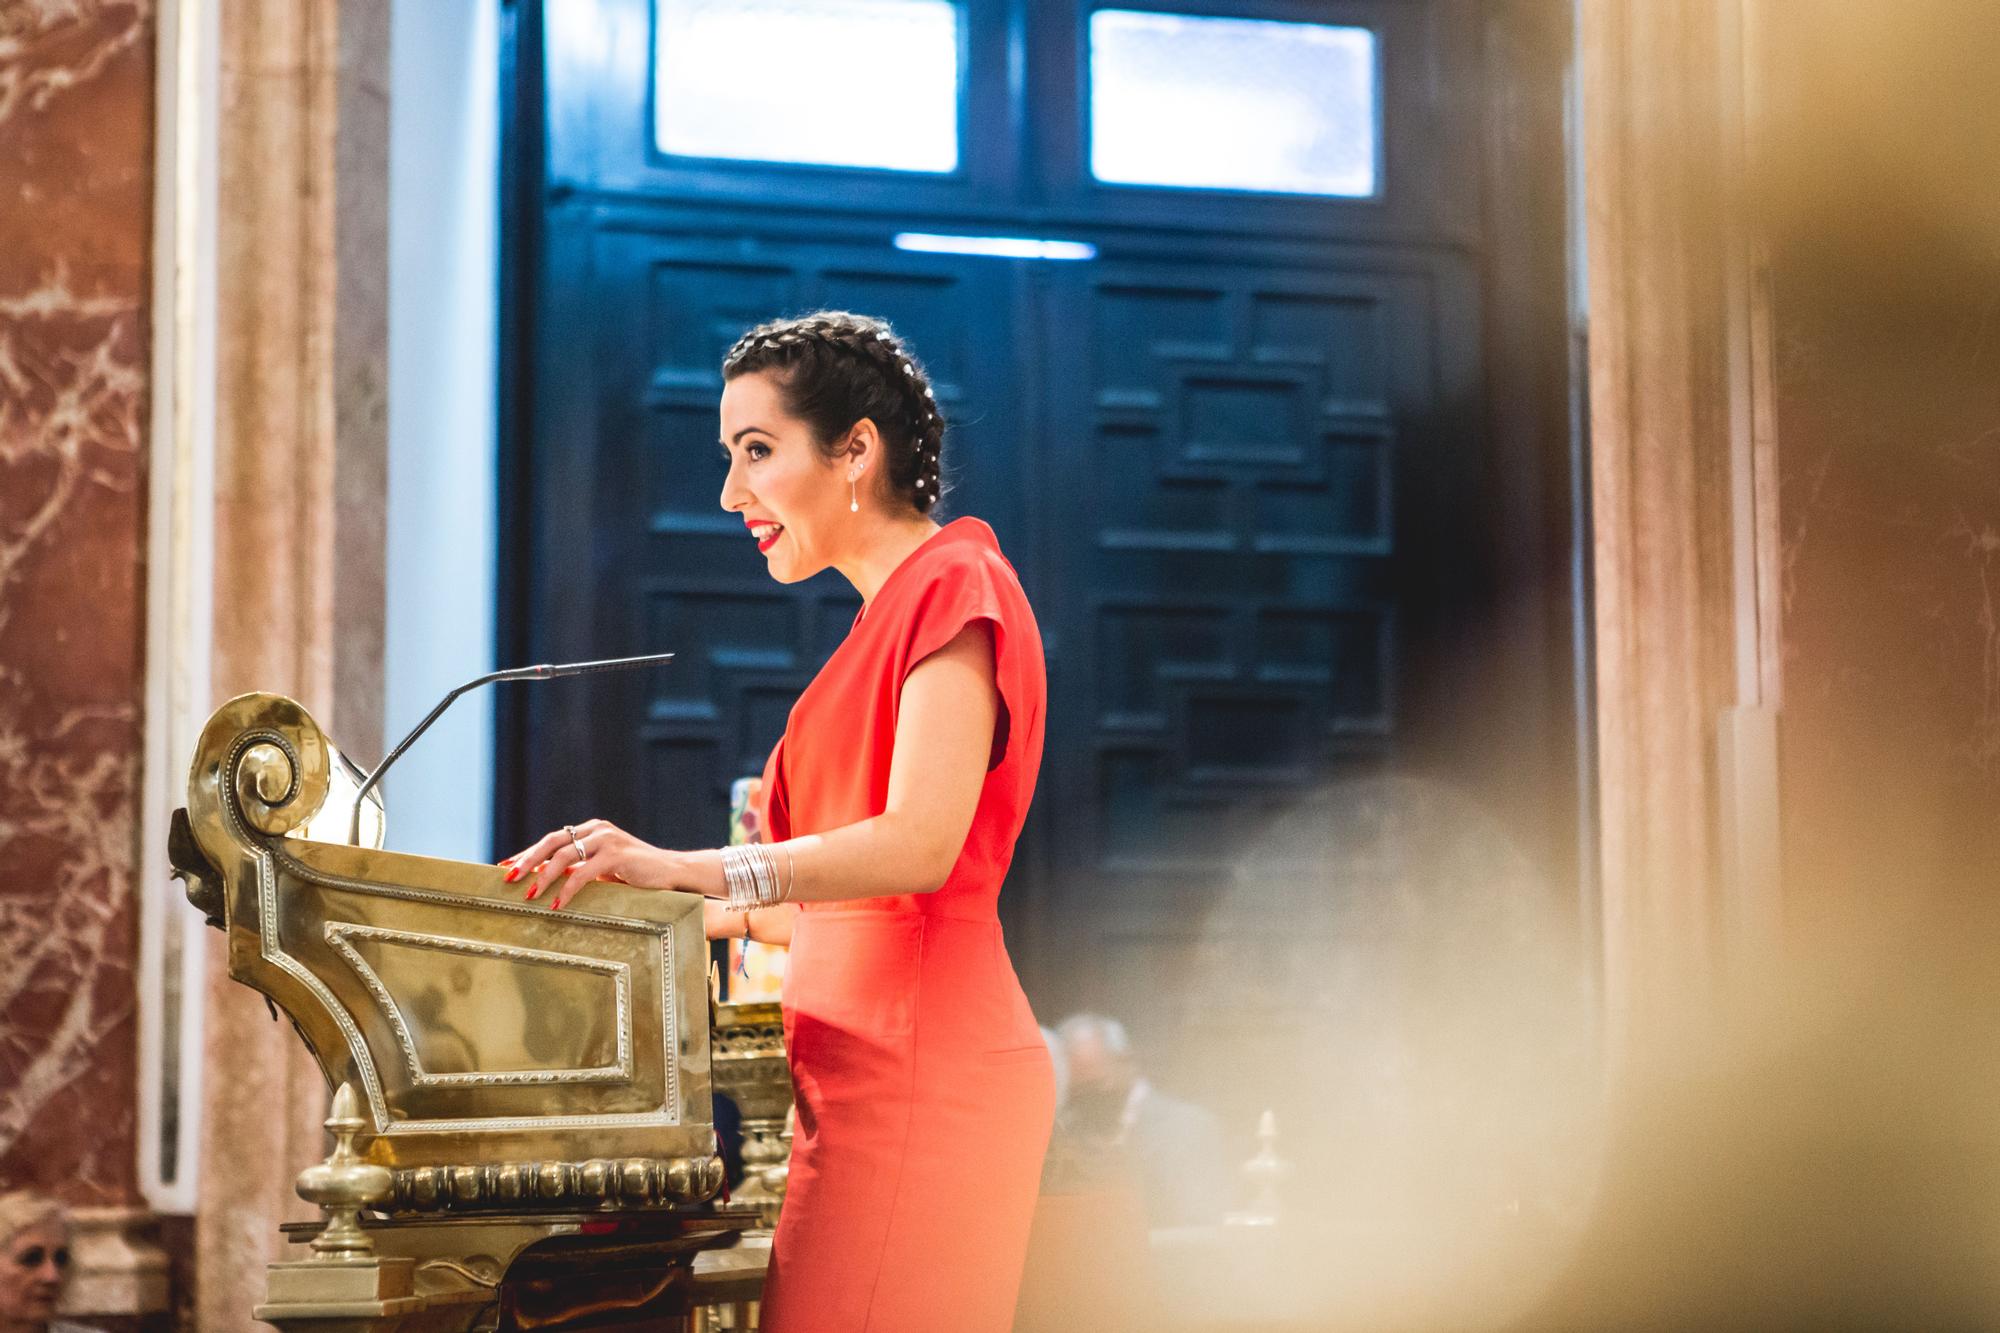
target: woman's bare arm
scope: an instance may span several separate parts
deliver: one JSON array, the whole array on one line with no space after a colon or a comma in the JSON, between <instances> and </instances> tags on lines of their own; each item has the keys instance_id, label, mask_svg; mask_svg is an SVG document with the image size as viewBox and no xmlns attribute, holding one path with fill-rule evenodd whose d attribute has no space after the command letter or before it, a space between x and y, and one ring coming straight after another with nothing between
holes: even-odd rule
<instances>
[{"instance_id":1,"label":"woman's bare arm","mask_svg":"<svg viewBox=\"0 0 2000 1333\"><path fill-rule=\"evenodd\" d=\"M782 903L771 907L739 912L729 909L720 899L710 898L704 901L704 925L706 937L712 939L746 938L760 943L789 947L794 927L800 909L796 903Z\"/></svg>"},{"instance_id":2,"label":"woman's bare arm","mask_svg":"<svg viewBox=\"0 0 2000 1333\"><path fill-rule=\"evenodd\" d=\"M823 833L772 844L782 882L790 885L793 902L824 902L932 892L944 884L969 832L987 770L999 713L994 646L990 627L980 621L912 669L903 685L885 809L880 815ZM655 848L600 820L576 826L590 854L582 864L543 865L569 843L566 831L555 831L510 861L521 867L541 866L526 894L531 899L559 884L550 906L560 909L590 880L612 878L636 885L696 892L715 899L726 894L719 850L684 852ZM789 940L794 909L757 911L754 938L773 943ZM710 909L710 933L723 924ZM722 933L741 935L740 926Z\"/></svg>"}]
</instances>

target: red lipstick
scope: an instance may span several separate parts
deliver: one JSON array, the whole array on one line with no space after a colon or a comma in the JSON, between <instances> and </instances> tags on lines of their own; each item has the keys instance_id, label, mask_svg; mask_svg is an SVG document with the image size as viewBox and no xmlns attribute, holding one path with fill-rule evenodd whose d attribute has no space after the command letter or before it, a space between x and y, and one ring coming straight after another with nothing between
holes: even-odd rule
<instances>
[{"instance_id":1,"label":"red lipstick","mask_svg":"<svg viewBox=\"0 0 2000 1333\"><path fill-rule=\"evenodd\" d=\"M757 541L759 552L767 552L783 533L783 526L770 520L762 520L745 517L746 528L754 534L758 527L768 527L772 530L762 539Z\"/></svg>"}]
</instances>

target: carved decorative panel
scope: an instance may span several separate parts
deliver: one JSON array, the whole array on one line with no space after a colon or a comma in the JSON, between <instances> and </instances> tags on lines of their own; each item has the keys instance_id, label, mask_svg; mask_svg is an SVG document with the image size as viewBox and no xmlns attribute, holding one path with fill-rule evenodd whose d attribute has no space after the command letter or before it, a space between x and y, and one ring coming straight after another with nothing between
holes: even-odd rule
<instances>
[{"instance_id":1,"label":"carved decorative panel","mask_svg":"<svg viewBox=\"0 0 2000 1333\"><path fill-rule=\"evenodd\" d=\"M1447 456L1429 447L1441 413L1432 275L1421 270L1336 276L1248 266L1121 265L1100 267L1061 287L1051 312L1052 342L1073 360L1054 411L1088 426L1074 470L1080 482L1051 525L1050 558L1066 572L1051 618L1089 655L1073 663L1068 685L1082 695L1057 749L1074 760L1057 766L1059 861L1090 875L1093 908L1140 913L1226 869L1271 802L1337 772L1365 771L1392 756L1397 739L1402 607L1398 581L1400 476Z\"/></svg>"}]
</instances>

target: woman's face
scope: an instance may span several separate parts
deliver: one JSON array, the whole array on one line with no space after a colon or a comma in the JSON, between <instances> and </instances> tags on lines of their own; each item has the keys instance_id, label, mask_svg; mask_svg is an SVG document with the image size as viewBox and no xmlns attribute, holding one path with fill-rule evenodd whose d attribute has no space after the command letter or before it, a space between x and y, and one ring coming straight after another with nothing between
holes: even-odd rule
<instances>
[{"instance_id":1,"label":"woman's face","mask_svg":"<svg viewBox=\"0 0 2000 1333\"><path fill-rule=\"evenodd\" d=\"M828 457L815 442L807 425L785 413L778 386L766 372L741 375L726 384L721 401L721 438L730 466L720 497L723 508L744 518L749 540L755 540L773 577L783 584L801 581L833 565L856 535L855 514L850 512L849 459Z\"/></svg>"},{"instance_id":2,"label":"woman's face","mask_svg":"<svg viewBox=\"0 0 2000 1333\"><path fill-rule=\"evenodd\" d=\"M6 1243L4 1261L0 1261L0 1322L36 1323L52 1320L67 1275L70 1260L67 1229L58 1222L51 1220L36 1223L18 1232Z\"/></svg>"}]
</instances>

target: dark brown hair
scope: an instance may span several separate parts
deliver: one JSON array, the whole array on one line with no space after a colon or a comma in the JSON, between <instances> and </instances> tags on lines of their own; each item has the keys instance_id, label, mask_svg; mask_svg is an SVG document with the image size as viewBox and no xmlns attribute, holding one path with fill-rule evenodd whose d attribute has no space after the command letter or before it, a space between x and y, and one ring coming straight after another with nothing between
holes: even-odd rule
<instances>
[{"instance_id":1,"label":"dark brown hair","mask_svg":"<svg viewBox=\"0 0 2000 1333\"><path fill-rule=\"evenodd\" d=\"M946 424L929 380L913 353L884 320L843 311L822 311L796 318L771 321L752 328L730 349L721 368L725 382L753 372L772 371L787 412L805 422L828 457L837 457L837 444L859 420L871 419L882 438L888 489L924 514L935 510L942 493L941 453Z\"/></svg>"}]
</instances>

